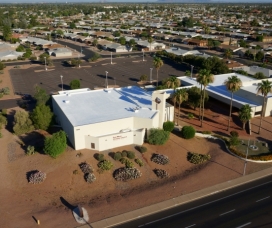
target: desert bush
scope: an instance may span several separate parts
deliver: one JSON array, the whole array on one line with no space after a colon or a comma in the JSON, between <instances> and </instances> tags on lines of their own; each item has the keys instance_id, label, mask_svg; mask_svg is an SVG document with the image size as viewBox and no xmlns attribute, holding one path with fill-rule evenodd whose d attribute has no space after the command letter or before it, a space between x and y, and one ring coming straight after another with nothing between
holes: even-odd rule
<instances>
[{"instance_id":1,"label":"desert bush","mask_svg":"<svg viewBox=\"0 0 272 228\"><path fill-rule=\"evenodd\" d=\"M239 138L235 136L231 136L229 140L229 145L231 146L235 146L240 144L240 142Z\"/></svg>"},{"instance_id":2,"label":"desert bush","mask_svg":"<svg viewBox=\"0 0 272 228\"><path fill-rule=\"evenodd\" d=\"M169 175L165 170L159 169L155 169L153 170L157 177L162 178L160 179L167 178L169 177Z\"/></svg>"},{"instance_id":3,"label":"desert bush","mask_svg":"<svg viewBox=\"0 0 272 228\"><path fill-rule=\"evenodd\" d=\"M102 170L110 170L113 166L112 162L111 162L107 160L102 160L104 161L100 161L98 164L98 167Z\"/></svg>"},{"instance_id":4,"label":"desert bush","mask_svg":"<svg viewBox=\"0 0 272 228\"><path fill-rule=\"evenodd\" d=\"M128 151L127 153L127 157L130 159L134 159L135 157L135 153L132 151Z\"/></svg>"},{"instance_id":5,"label":"desert bush","mask_svg":"<svg viewBox=\"0 0 272 228\"><path fill-rule=\"evenodd\" d=\"M42 183L46 178L46 173L45 173L37 170L33 172L29 175L29 180L28 178L29 183L36 184Z\"/></svg>"},{"instance_id":6,"label":"desert bush","mask_svg":"<svg viewBox=\"0 0 272 228\"><path fill-rule=\"evenodd\" d=\"M9 95L10 94L10 90L9 87L5 87L1 89L1 93L3 93L5 95Z\"/></svg>"},{"instance_id":7,"label":"desert bush","mask_svg":"<svg viewBox=\"0 0 272 228\"><path fill-rule=\"evenodd\" d=\"M5 116L7 115L7 109L2 109L1 114Z\"/></svg>"},{"instance_id":8,"label":"desert bush","mask_svg":"<svg viewBox=\"0 0 272 228\"><path fill-rule=\"evenodd\" d=\"M73 173L75 175L77 175L79 173L78 170L74 170Z\"/></svg>"},{"instance_id":9,"label":"desert bush","mask_svg":"<svg viewBox=\"0 0 272 228\"><path fill-rule=\"evenodd\" d=\"M122 154L120 152L116 152L113 157L114 160L118 161L122 158Z\"/></svg>"},{"instance_id":10,"label":"desert bush","mask_svg":"<svg viewBox=\"0 0 272 228\"><path fill-rule=\"evenodd\" d=\"M5 116L2 114L0 114L0 129L4 126L8 125L7 124L7 120L6 116Z\"/></svg>"},{"instance_id":11,"label":"desert bush","mask_svg":"<svg viewBox=\"0 0 272 228\"><path fill-rule=\"evenodd\" d=\"M187 156L187 160L192 163L195 164L201 164L211 159L211 156L209 154L205 155L206 154L197 154L199 153L188 152Z\"/></svg>"},{"instance_id":12,"label":"desert bush","mask_svg":"<svg viewBox=\"0 0 272 228\"><path fill-rule=\"evenodd\" d=\"M140 177L141 177L141 173L138 169L134 168L120 168L114 171L113 176L116 179L114 180L121 181L126 181L136 179Z\"/></svg>"},{"instance_id":13,"label":"desert bush","mask_svg":"<svg viewBox=\"0 0 272 228\"><path fill-rule=\"evenodd\" d=\"M191 113L188 113L188 117L189 119L193 119L194 117L195 116Z\"/></svg>"},{"instance_id":14,"label":"desert bush","mask_svg":"<svg viewBox=\"0 0 272 228\"><path fill-rule=\"evenodd\" d=\"M184 126L181 131L181 134L184 139L190 139L194 137L195 135L195 129L191 126Z\"/></svg>"},{"instance_id":15,"label":"desert bush","mask_svg":"<svg viewBox=\"0 0 272 228\"><path fill-rule=\"evenodd\" d=\"M147 148L143 146L136 146L135 149L136 149L141 153L145 153L147 150Z\"/></svg>"},{"instance_id":16,"label":"desert bush","mask_svg":"<svg viewBox=\"0 0 272 228\"><path fill-rule=\"evenodd\" d=\"M120 164L125 164L127 160L126 158L121 158L119 161L122 163Z\"/></svg>"},{"instance_id":17,"label":"desert bush","mask_svg":"<svg viewBox=\"0 0 272 228\"><path fill-rule=\"evenodd\" d=\"M127 157L127 151L125 150L123 150L121 154L121 156L124 157L122 158Z\"/></svg>"},{"instance_id":18,"label":"desert bush","mask_svg":"<svg viewBox=\"0 0 272 228\"><path fill-rule=\"evenodd\" d=\"M159 154L153 154L151 158L151 162L152 161L156 163L161 165L165 165L169 163L169 158L167 156Z\"/></svg>"},{"instance_id":19,"label":"desert bush","mask_svg":"<svg viewBox=\"0 0 272 228\"><path fill-rule=\"evenodd\" d=\"M35 147L30 145L27 147L26 155L33 155L35 152Z\"/></svg>"},{"instance_id":20,"label":"desert bush","mask_svg":"<svg viewBox=\"0 0 272 228\"><path fill-rule=\"evenodd\" d=\"M0 97L1 99L4 95L4 94L0 92Z\"/></svg>"},{"instance_id":21,"label":"desert bush","mask_svg":"<svg viewBox=\"0 0 272 228\"><path fill-rule=\"evenodd\" d=\"M148 140L147 139L148 143L149 143L153 145L162 145L166 143L166 142L169 138L170 132L166 131L165 131L162 129L158 129L152 128L149 133Z\"/></svg>"},{"instance_id":22,"label":"desert bush","mask_svg":"<svg viewBox=\"0 0 272 228\"><path fill-rule=\"evenodd\" d=\"M95 153L97 154L94 154L94 158L98 161L100 162L104 160L104 154L99 153Z\"/></svg>"},{"instance_id":23,"label":"desert bush","mask_svg":"<svg viewBox=\"0 0 272 228\"><path fill-rule=\"evenodd\" d=\"M92 166L91 168L91 164L90 166L87 162L83 162L79 164L79 166L81 170L84 174L88 173L92 173L93 171Z\"/></svg>"},{"instance_id":24,"label":"desert bush","mask_svg":"<svg viewBox=\"0 0 272 228\"><path fill-rule=\"evenodd\" d=\"M126 163L125 164L126 168L133 168L134 165L133 162L127 159L126 158Z\"/></svg>"},{"instance_id":25,"label":"desert bush","mask_svg":"<svg viewBox=\"0 0 272 228\"><path fill-rule=\"evenodd\" d=\"M65 151L65 150L67 146L66 141L67 143L66 134L63 130L60 131L55 133L50 137L46 137L44 145L44 152L54 158L55 158Z\"/></svg>"},{"instance_id":26,"label":"desert bush","mask_svg":"<svg viewBox=\"0 0 272 228\"><path fill-rule=\"evenodd\" d=\"M19 135L24 134L33 130L34 130L34 126L32 125L32 121L30 120L29 115L27 112L23 111L16 111L14 118L14 123L13 130L16 135Z\"/></svg>"},{"instance_id":27,"label":"desert bush","mask_svg":"<svg viewBox=\"0 0 272 228\"><path fill-rule=\"evenodd\" d=\"M172 132L174 128L174 122L170 121L167 121L163 123L163 130L165 131Z\"/></svg>"},{"instance_id":28,"label":"desert bush","mask_svg":"<svg viewBox=\"0 0 272 228\"><path fill-rule=\"evenodd\" d=\"M141 168L144 164L143 161L137 158L135 159L135 163L139 165Z\"/></svg>"},{"instance_id":29,"label":"desert bush","mask_svg":"<svg viewBox=\"0 0 272 228\"><path fill-rule=\"evenodd\" d=\"M239 137L239 133L236 131L231 131L230 134L231 137Z\"/></svg>"},{"instance_id":30,"label":"desert bush","mask_svg":"<svg viewBox=\"0 0 272 228\"><path fill-rule=\"evenodd\" d=\"M87 173L84 175L84 179L85 179L87 183L93 183L96 179L95 175L92 173Z\"/></svg>"}]
</instances>

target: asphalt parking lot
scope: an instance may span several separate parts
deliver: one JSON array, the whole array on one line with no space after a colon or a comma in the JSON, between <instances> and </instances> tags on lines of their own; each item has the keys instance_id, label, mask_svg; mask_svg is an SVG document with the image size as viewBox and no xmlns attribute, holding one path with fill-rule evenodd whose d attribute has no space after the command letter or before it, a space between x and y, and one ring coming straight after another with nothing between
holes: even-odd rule
<instances>
[{"instance_id":1,"label":"asphalt parking lot","mask_svg":"<svg viewBox=\"0 0 272 228\"><path fill-rule=\"evenodd\" d=\"M153 58L145 56L145 62L141 56L137 57L114 58L111 65L111 59L104 59L94 63L88 63L86 62L82 63L80 68L75 68L64 66L60 62L56 62L54 66L45 71L44 65L33 65L27 69L11 69L10 74L15 94L33 94L33 88L36 84L42 87L49 93L58 91L62 89L61 74L63 77L63 89L65 90L70 89L69 84L73 79L79 79L81 82L81 88L88 88L93 89L96 87L105 87L106 83L106 70L108 73L108 85L117 85L121 87L135 85L137 85L137 82L142 74L146 74L150 79L150 68L153 68L152 73L152 79L156 81L156 70L153 66ZM182 76L185 70L189 70L183 65L172 63L170 65L168 60L164 60L164 64L159 71L159 81L163 80L171 75Z\"/></svg>"}]
</instances>

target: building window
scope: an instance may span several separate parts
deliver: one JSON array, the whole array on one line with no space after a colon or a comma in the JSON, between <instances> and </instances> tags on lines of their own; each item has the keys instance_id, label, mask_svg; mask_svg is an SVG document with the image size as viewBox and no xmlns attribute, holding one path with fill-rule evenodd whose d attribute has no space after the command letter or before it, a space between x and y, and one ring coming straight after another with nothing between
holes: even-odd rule
<instances>
[{"instance_id":1,"label":"building window","mask_svg":"<svg viewBox=\"0 0 272 228\"><path fill-rule=\"evenodd\" d=\"M91 143L91 148L94 149L95 149L95 143Z\"/></svg>"}]
</instances>

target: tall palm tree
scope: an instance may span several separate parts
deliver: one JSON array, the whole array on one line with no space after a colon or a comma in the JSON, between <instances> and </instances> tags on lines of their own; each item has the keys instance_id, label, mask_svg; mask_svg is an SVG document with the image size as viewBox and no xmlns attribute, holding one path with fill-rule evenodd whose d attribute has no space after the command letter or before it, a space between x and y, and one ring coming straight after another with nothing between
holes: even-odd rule
<instances>
[{"instance_id":1,"label":"tall palm tree","mask_svg":"<svg viewBox=\"0 0 272 228\"><path fill-rule=\"evenodd\" d=\"M252 117L253 116L251 114L252 110L249 104L245 104L247 105L243 105L240 110L239 113L238 118L239 116L239 118L243 124L243 130L245 130L245 125Z\"/></svg>"},{"instance_id":2,"label":"tall palm tree","mask_svg":"<svg viewBox=\"0 0 272 228\"><path fill-rule=\"evenodd\" d=\"M181 82L180 81L177 77L173 76L170 77L165 80L165 85L168 89L169 88L175 89L180 86Z\"/></svg>"},{"instance_id":3,"label":"tall palm tree","mask_svg":"<svg viewBox=\"0 0 272 228\"><path fill-rule=\"evenodd\" d=\"M183 89L176 90L175 94L176 98L176 100L179 106L178 115L178 119L179 121L180 111L180 107L183 102L188 100L188 94L186 89L185 88Z\"/></svg>"},{"instance_id":4,"label":"tall palm tree","mask_svg":"<svg viewBox=\"0 0 272 228\"><path fill-rule=\"evenodd\" d=\"M201 118L201 128L203 125L204 112L205 90L207 85L214 82L214 76L215 75L211 74L210 70L205 69L201 69L198 74L197 78L197 82L202 85L200 86L204 88L202 89L201 87L201 94L202 110L202 114L200 120Z\"/></svg>"},{"instance_id":5,"label":"tall palm tree","mask_svg":"<svg viewBox=\"0 0 272 228\"><path fill-rule=\"evenodd\" d=\"M153 64L157 71L157 87L158 85L158 73L159 69L163 66L163 62L161 58L157 57L155 57L153 61Z\"/></svg>"},{"instance_id":6,"label":"tall palm tree","mask_svg":"<svg viewBox=\"0 0 272 228\"><path fill-rule=\"evenodd\" d=\"M153 39L150 35L147 40L150 45L149 52L150 54L151 52L151 44L153 41Z\"/></svg>"},{"instance_id":7,"label":"tall palm tree","mask_svg":"<svg viewBox=\"0 0 272 228\"><path fill-rule=\"evenodd\" d=\"M232 110L233 96L234 92L238 91L241 88L242 84L241 80L236 76L230 76L232 77L228 77L228 78L224 83L225 87L226 85L227 90L231 92L231 93L230 110L228 123L228 127L227 129L229 132L230 124Z\"/></svg>"},{"instance_id":8,"label":"tall palm tree","mask_svg":"<svg viewBox=\"0 0 272 228\"><path fill-rule=\"evenodd\" d=\"M265 113L266 107L266 100L268 93L272 93L272 82L271 82L268 80L262 80L262 82L260 83L258 83L257 88L257 94L262 94L263 96L263 103L261 117L259 128L258 134L260 134L262 122L263 117Z\"/></svg>"}]
</instances>

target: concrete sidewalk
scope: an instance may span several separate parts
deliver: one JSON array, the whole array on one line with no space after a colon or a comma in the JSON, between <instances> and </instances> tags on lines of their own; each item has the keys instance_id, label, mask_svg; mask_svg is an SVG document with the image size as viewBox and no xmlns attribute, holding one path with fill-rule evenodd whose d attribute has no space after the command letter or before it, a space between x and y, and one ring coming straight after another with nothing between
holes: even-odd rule
<instances>
[{"instance_id":1,"label":"concrete sidewalk","mask_svg":"<svg viewBox=\"0 0 272 228\"><path fill-rule=\"evenodd\" d=\"M90 228L90 225L93 228L105 228L114 226L133 220L138 217L143 217L152 214L183 204L220 192L252 181L271 175L272 171L272 167L264 170L240 177L230 181L219 184L200 190L184 195L174 198L155 204L142 208L112 217L108 218L92 223L89 225L77 226L83 228Z\"/></svg>"}]
</instances>

